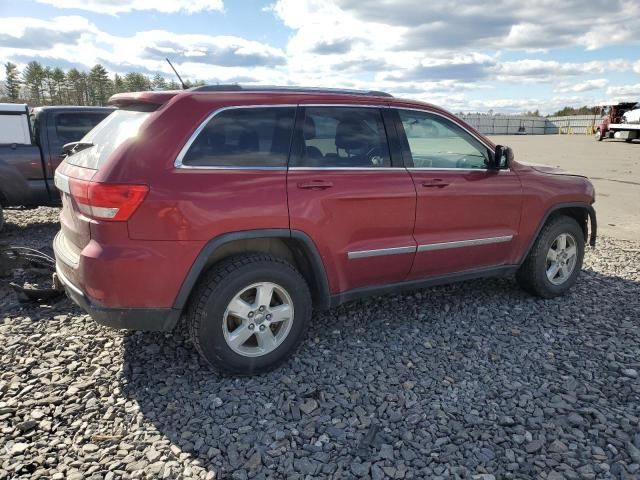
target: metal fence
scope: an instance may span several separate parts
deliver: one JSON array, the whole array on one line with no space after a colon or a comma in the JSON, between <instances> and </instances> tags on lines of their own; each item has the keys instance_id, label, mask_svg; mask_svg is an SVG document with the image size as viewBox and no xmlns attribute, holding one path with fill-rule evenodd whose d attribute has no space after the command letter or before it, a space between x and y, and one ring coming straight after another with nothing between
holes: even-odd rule
<instances>
[{"instance_id":1,"label":"metal fence","mask_svg":"<svg viewBox=\"0 0 640 480\"><path fill-rule=\"evenodd\" d=\"M593 126L599 124L599 117L592 115L564 116L560 117L546 117L508 116L494 115L464 114L460 117L483 134L494 135L527 134L532 135L555 134L591 134Z\"/></svg>"}]
</instances>

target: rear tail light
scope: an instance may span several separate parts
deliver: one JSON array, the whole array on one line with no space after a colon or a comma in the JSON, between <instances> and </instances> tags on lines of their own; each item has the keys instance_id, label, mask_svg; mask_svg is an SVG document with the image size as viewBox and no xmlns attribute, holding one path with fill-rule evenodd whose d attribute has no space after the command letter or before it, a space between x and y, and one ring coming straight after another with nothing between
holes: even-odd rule
<instances>
[{"instance_id":1,"label":"rear tail light","mask_svg":"<svg viewBox=\"0 0 640 480\"><path fill-rule=\"evenodd\" d=\"M127 221L143 201L149 190L148 185L128 184L117 184L101 183L69 178L69 192L81 212L88 217L98 220L115 221Z\"/></svg>"}]
</instances>

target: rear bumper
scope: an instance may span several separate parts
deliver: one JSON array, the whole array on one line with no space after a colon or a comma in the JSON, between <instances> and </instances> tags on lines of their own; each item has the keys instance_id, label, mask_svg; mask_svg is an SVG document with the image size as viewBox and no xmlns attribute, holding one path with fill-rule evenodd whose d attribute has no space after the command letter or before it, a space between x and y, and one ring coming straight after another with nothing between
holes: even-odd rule
<instances>
[{"instance_id":1,"label":"rear bumper","mask_svg":"<svg viewBox=\"0 0 640 480\"><path fill-rule=\"evenodd\" d=\"M56 276L64 288L67 295L70 299L88 313L97 323L111 328L148 331L171 331L177 323L181 314L180 310L167 308L161 309L137 308L106 308L91 300L85 293L66 278L56 265Z\"/></svg>"}]
</instances>

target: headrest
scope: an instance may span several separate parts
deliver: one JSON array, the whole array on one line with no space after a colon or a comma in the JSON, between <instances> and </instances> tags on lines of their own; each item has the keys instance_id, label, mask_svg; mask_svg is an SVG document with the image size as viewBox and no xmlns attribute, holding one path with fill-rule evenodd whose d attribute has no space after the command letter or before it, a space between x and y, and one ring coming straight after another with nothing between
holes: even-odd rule
<instances>
[{"instance_id":1,"label":"headrest","mask_svg":"<svg viewBox=\"0 0 640 480\"><path fill-rule=\"evenodd\" d=\"M316 130L315 123L312 117L306 116L304 121L303 128L303 132L304 140L310 140L316 138Z\"/></svg>"},{"instance_id":2,"label":"headrest","mask_svg":"<svg viewBox=\"0 0 640 480\"><path fill-rule=\"evenodd\" d=\"M356 119L348 119L340 122L337 127L335 141L336 147L342 149L353 150L366 148L368 146L372 143L372 132L369 130L364 122Z\"/></svg>"}]
</instances>

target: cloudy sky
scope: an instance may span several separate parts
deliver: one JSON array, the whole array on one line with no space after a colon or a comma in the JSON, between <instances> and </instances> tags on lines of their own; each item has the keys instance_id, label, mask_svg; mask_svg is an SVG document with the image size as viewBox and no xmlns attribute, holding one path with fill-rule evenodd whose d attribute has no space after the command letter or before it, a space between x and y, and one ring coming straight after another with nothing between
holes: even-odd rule
<instances>
[{"instance_id":1,"label":"cloudy sky","mask_svg":"<svg viewBox=\"0 0 640 480\"><path fill-rule=\"evenodd\" d=\"M454 111L494 111L515 112L538 109L546 113L567 105L578 105L622 99L640 99L640 0L494 0L490 2L455 0L428 2L417 0L0 0L0 60L24 65L34 59L51 66L88 68L100 62L112 72L136 71L173 77L163 58L170 57L184 77L206 81L361 88L387 90L393 94L430 101Z\"/></svg>"}]
</instances>

